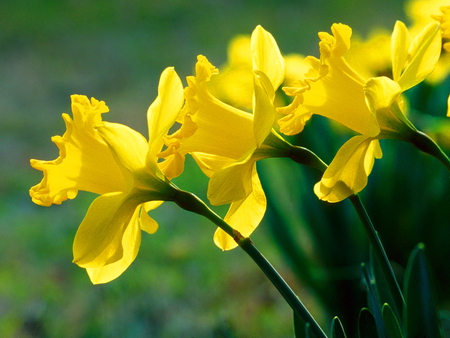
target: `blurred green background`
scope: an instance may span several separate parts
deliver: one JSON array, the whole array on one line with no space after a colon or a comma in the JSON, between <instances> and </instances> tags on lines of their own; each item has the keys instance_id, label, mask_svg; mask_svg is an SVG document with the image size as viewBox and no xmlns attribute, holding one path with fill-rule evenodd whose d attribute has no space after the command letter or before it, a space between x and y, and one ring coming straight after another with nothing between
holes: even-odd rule
<instances>
[{"instance_id":1,"label":"blurred green background","mask_svg":"<svg viewBox=\"0 0 450 338\"><path fill-rule=\"evenodd\" d=\"M405 20L402 1L340 0L245 0L88 1L20 0L0 1L0 337L292 337L292 312L255 265L239 249L223 253L211 242L215 226L168 203L151 213L161 226L155 235L144 235L139 257L120 278L106 285L93 286L84 271L72 263L72 239L94 195L82 193L74 200L49 208L33 205L27 190L41 180L41 173L29 167L29 158L52 160L59 155L50 137L65 132L61 113L70 111L70 95L76 93L106 101L111 110L103 119L127 124L146 135L145 111L155 97L159 75L166 66L174 66L182 78L192 74L196 56L202 54L218 67L226 61L228 41L237 34L250 34L258 23L275 36L282 52L318 55L317 31L328 31L333 22L346 23L363 36L375 27L392 28L396 19ZM258 167L270 197L267 217L252 237L257 245L289 282L318 319L326 326L333 315L339 315L345 321L357 320L349 305L364 305L364 291L360 283L359 263L367 257L366 244L354 214L346 203L330 206L318 201L311 192L316 174L283 160L268 160ZM400 274L411 249L421 240L427 244L440 281L446 283L450 280L448 268L448 207L444 198L448 183L441 184L448 176L433 159L421 155L409 145L400 145L393 150L385 150L385 159L376 164L375 171L363 196L387 245L389 256L397 263ZM297 139L329 162L341 143L310 131ZM185 174L175 181L180 187L204 197L208 181L190 160ZM438 284L443 309L449 308L449 294L445 298L444 285Z\"/></svg>"}]
</instances>

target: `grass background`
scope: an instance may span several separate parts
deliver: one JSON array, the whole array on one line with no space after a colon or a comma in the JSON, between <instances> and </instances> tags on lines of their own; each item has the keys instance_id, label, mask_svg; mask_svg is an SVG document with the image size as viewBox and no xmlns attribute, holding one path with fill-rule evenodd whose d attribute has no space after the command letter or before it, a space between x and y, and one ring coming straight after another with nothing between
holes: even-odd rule
<instances>
[{"instance_id":1,"label":"grass background","mask_svg":"<svg viewBox=\"0 0 450 338\"><path fill-rule=\"evenodd\" d=\"M215 247L211 240L215 227L199 217L166 204L152 213L161 226L155 235L144 235L140 255L122 277L106 285L92 286L84 271L72 263L72 239L94 195L82 192L77 199L49 208L33 205L27 190L41 180L41 173L29 167L29 158L50 160L58 156L56 147L50 141L50 137L65 132L61 114L70 110L70 95L76 93L106 101L111 110L103 119L110 121L124 123L146 135L145 111L155 97L159 75L166 66L174 66L182 78L192 74L197 54L204 54L216 67L226 62L227 43L236 34L250 34L258 23L275 36L282 52L317 55L318 31L328 31L333 22L346 23L363 37L374 27L392 28L396 19L405 20L402 1L338 0L245 0L88 1L20 0L0 2L0 333L2 337L292 337L291 312L271 285L249 259L239 249L223 253ZM334 314L323 310L312 285L298 279L301 259L289 263L279 245L287 238L272 225L285 218L311 219L303 209L316 201L311 192L312 182L307 183L296 199L307 195L308 203L295 204L289 187L299 182L286 183L286 173L297 172L288 162L271 160L261 166L262 174L271 197L268 216L252 237L322 323L327 323ZM354 280L355 268L360 262L364 241L357 244L360 233L334 228L335 232L297 227L292 231L307 257L311 258L313 275L339 285L351 275ZM401 186L402 176L393 176L401 162L394 164L395 154L387 152L388 159L375 178L367 195L385 196L385 178ZM397 261L404 262L411 246L430 235L422 229L407 241L401 239L410 230L403 228L386 239ZM205 197L207 181L190 160L185 175L175 181L181 187ZM415 217L410 204L405 204L404 210L378 204L382 199L370 203L375 212L381 208L389 215L399 214L408 220ZM320 245L326 245L328 257L343 254L340 264L313 255ZM345 219L348 212L338 206L321 211L322 219L332 219L337 212ZM345 258L337 241L353 243L357 248ZM443 196L442 186L435 184L429 191L432 196ZM424 160L405 148L401 148L403 156L419 161ZM335 306L343 306L349 295L342 293ZM440 168L432 163L427 176L433 177ZM421 203L413 188L402 196L415 196L415 203ZM444 266L438 269L441 277L449 278ZM275 187L285 186L284 193L277 194ZM335 266L334 270L321 270L320 266ZM448 237L443 237L439 245L444 245ZM314 241L319 236L326 243ZM380 219L382 229L387 220ZM449 216L444 212L438 219ZM322 277L325 272L333 278Z\"/></svg>"}]
</instances>

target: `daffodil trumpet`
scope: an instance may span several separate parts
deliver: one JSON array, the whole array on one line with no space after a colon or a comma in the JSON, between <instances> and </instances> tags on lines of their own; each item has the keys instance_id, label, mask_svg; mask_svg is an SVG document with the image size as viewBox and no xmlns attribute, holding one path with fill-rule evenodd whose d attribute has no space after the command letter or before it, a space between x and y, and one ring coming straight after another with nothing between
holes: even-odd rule
<instances>
[{"instance_id":1,"label":"daffodil trumpet","mask_svg":"<svg viewBox=\"0 0 450 338\"><path fill-rule=\"evenodd\" d=\"M391 49L392 79L384 76L366 78L355 70L345 56L350 49L352 31L350 27L342 24L334 24L331 28L332 34L320 32L320 58L307 57L310 67L294 86L283 88L286 94L295 97L290 105L277 110L286 116L278 120L281 132L288 135L296 134L302 131L306 122L315 114L331 119L354 131L359 134L347 141L338 152L321 179L314 188L314 192L320 199L333 203L338 202L363 190L367 183L375 161L383 156L379 139L397 139L411 143L419 149L435 157L450 170L450 163L449 159L430 138L418 131L406 116L404 99L402 93L420 83L432 73L439 59L442 45L441 30L437 23L431 23L413 38L403 22L397 21L391 36Z\"/></svg>"}]
</instances>

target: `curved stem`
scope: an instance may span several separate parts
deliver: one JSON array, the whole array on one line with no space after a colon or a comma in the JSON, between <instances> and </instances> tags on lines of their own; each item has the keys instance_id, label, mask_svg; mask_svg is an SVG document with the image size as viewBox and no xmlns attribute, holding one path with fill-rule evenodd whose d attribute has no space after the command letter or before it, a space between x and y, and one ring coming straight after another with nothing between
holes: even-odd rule
<instances>
[{"instance_id":1,"label":"curved stem","mask_svg":"<svg viewBox=\"0 0 450 338\"><path fill-rule=\"evenodd\" d=\"M305 322L310 324L309 328L316 338L327 338L324 332L319 325L294 292L272 265L262 254L256 247L250 238L242 236L238 231L234 229L212 210L201 200L193 194L189 192L178 190L173 201L184 209L201 215L207 218L223 230L235 240L240 247L244 250L263 272L277 289L293 310L295 314L302 318Z\"/></svg>"},{"instance_id":2,"label":"curved stem","mask_svg":"<svg viewBox=\"0 0 450 338\"><path fill-rule=\"evenodd\" d=\"M373 249L389 288L390 293L395 302L392 306L395 306L398 311L397 313L401 315L401 310L404 303L404 299L399 285L395 277L393 270L377 232L374 227L372 222L362 202L358 195L354 194L349 197L364 227L366 233ZM436 157L450 169L450 161L433 140L431 139L425 134L417 132L417 139L422 141L417 143L424 145L420 149ZM302 163L298 159L299 153L298 149L292 147L292 154L290 158L298 163ZM315 167L324 173L327 167L324 163L322 168Z\"/></svg>"}]
</instances>

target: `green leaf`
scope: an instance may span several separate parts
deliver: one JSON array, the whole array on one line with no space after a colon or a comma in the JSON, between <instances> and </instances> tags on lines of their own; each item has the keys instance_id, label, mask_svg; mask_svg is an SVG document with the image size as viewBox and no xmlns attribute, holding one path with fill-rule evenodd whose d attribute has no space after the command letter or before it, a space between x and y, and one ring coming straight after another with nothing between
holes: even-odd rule
<instances>
[{"instance_id":1,"label":"green leaf","mask_svg":"<svg viewBox=\"0 0 450 338\"><path fill-rule=\"evenodd\" d=\"M374 283L374 290L376 294L378 301L379 310L381 315L382 306L386 303L390 305L390 309L394 312L397 318L401 318L402 312L402 303L399 298L392 294L386 279L381 268L379 263L374 255L373 248L370 251L370 268L371 276L375 279L376 283Z\"/></svg>"},{"instance_id":2,"label":"green leaf","mask_svg":"<svg viewBox=\"0 0 450 338\"><path fill-rule=\"evenodd\" d=\"M331 326L331 338L347 338L343 327L341 322L337 316L333 318Z\"/></svg>"},{"instance_id":3,"label":"green leaf","mask_svg":"<svg viewBox=\"0 0 450 338\"><path fill-rule=\"evenodd\" d=\"M404 288L405 292L406 308L404 315L405 328L407 337L441 337L443 336L436 306L436 302L430 268L424 252L425 248L424 244L420 243L413 251L409 259L405 277Z\"/></svg>"},{"instance_id":4,"label":"green leaf","mask_svg":"<svg viewBox=\"0 0 450 338\"><path fill-rule=\"evenodd\" d=\"M382 310L382 315L385 325L385 327L390 338L403 338L404 336L398 320L391 307L387 303L383 305Z\"/></svg>"},{"instance_id":5,"label":"green leaf","mask_svg":"<svg viewBox=\"0 0 450 338\"><path fill-rule=\"evenodd\" d=\"M359 316L358 327L358 332L359 338L378 338L377 328L374 316L372 314L367 308L363 308L360 312Z\"/></svg>"},{"instance_id":6,"label":"green leaf","mask_svg":"<svg viewBox=\"0 0 450 338\"><path fill-rule=\"evenodd\" d=\"M376 332L382 336L386 336L385 328L382 316L382 309L379 291L380 288L377 285L377 281L372 273L373 269L373 258L370 264L372 268L368 269L364 263L362 265L363 274L365 279L368 290L368 306L370 313L373 317L375 324Z\"/></svg>"}]
</instances>

